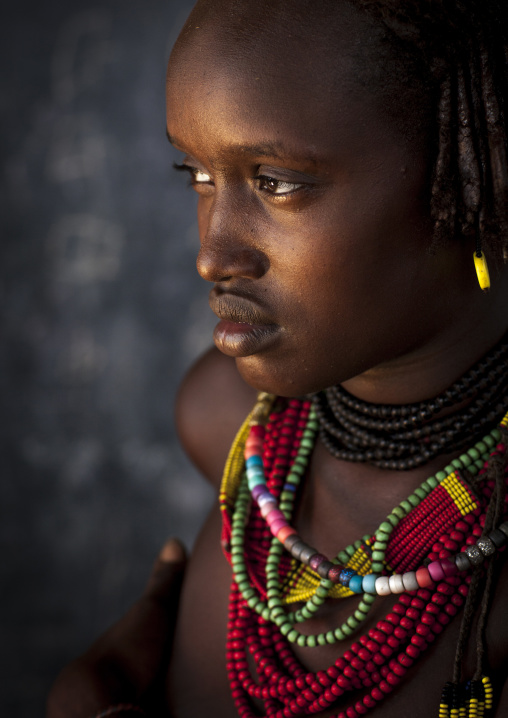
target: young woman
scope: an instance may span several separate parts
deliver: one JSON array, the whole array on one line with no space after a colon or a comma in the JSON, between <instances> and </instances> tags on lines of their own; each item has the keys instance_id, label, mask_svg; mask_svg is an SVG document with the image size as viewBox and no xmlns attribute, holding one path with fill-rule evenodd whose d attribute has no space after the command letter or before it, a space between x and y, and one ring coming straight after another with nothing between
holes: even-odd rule
<instances>
[{"instance_id":1,"label":"young woman","mask_svg":"<svg viewBox=\"0 0 508 718\"><path fill-rule=\"evenodd\" d=\"M508 14L502 2L353 0L292 1L199 0L179 38L168 70L168 134L197 193L201 247L196 264L202 277L213 283L209 303L220 320L214 333L215 347L190 370L179 395L177 420L183 444L196 465L219 487L227 459L219 506L212 511L187 566L178 612L175 608L184 555L176 542L168 545L145 596L124 619L58 679L50 698L49 718L134 714L143 710L158 716L361 716L506 715L508 708L505 686L508 633L504 612L508 589L503 550L508 534L505 494L508 328L506 123ZM229 451L235 435L256 402L256 408Z\"/></svg>"}]
</instances>

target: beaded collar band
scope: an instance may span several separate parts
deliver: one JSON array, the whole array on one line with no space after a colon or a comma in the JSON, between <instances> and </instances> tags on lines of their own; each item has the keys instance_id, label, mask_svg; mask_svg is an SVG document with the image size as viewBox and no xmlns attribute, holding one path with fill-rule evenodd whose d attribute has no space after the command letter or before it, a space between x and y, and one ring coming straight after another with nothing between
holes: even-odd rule
<instances>
[{"instance_id":1,"label":"beaded collar band","mask_svg":"<svg viewBox=\"0 0 508 718\"><path fill-rule=\"evenodd\" d=\"M312 397L320 426L320 438L331 454L337 458L351 461L371 463L381 468L406 470L425 464L437 456L462 449L481 437L487 427L492 426L501 419L508 401L508 338L506 335L492 350L442 394L430 400L408 405L383 405L371 404L357 399L340 386L334 386ZM457 405L461 407L442 416L441 412ZM470 400L464 408L464 400Z\"/></svg>"}]
</instances>

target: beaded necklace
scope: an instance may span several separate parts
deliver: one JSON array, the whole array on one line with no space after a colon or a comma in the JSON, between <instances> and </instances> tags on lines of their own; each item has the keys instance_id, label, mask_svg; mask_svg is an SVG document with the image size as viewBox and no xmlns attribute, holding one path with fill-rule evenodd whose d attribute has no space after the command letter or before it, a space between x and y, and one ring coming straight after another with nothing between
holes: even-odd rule
<instances>
[{"instance_id":1,"label":"beaded necklace","mask_svg":"<svg viewBox=\"0 0 508 718\"><path fill-rule=\"evenodd\" d=\"M414 404L400 405L377 405L362 401L350 394L340 385L331 387L313 397L320 424L320 438L331 454L338 458L353 461L369 462L381 468L407 470L424 464L437 456L466 447L488 426L493 426L506 407L508 399L508 376L506 369L508 358L508 335L504 335L497 344L450 387L437 397ZM444 417L439 415L444 407L453 409ZM468 400L468 405L464 408L464 400Z\"/></svg>"},{"instance_id":2,"label":"beaded necklace","mask_svg":"<svg viewBox=\"0 0 508 718\"><path fill-rule=\"evenodd\" d=\"M356 703L337 713L338 718L354 718L365 713L397 686L407 670L462 606L471 577L457 571L481 563L485 557L505 545L508 523L482 537L486 505L494 487L489 480L482 483L481 494L477 497L461 475L464 472L484 474L483 465L491 453L504 453L505 448L496 429L441 472L428 479L406 500L393 510L372 537L366 537L340 552L331 562L301 540L290 524L299 482L314 444L317 427L309 402L290 400L284 409L273 412L268 420L273 397L263 395L240 431L228 459L220 496L223 514L223 546L234 570L230 601L227 659L232 692L240 716L256 716L250 697L263 700L265 715L280 717L313 714L333 705L341 697L354 689L366 692ZM367 616L376 594L400 593L399 600L384 619L357 640L327 671L309 672L298 662L290 647L291 642L301 646L333 644L355 633ZM311 636L302 634L297 625L312 616L329 596L364 593L357 608L344 624L329 632ZM467 696L469 701L479 701L485 710L492 706L490 683L485 676L475 683L475 696ZM295 611L285 609L292 601L302 601L302 583L305 584L305 605ZM255 660L257 681L249 673L246 650ZM445 699L440 716L446 717L447 703L455 701Z\"/></svg>"}]
</instances>

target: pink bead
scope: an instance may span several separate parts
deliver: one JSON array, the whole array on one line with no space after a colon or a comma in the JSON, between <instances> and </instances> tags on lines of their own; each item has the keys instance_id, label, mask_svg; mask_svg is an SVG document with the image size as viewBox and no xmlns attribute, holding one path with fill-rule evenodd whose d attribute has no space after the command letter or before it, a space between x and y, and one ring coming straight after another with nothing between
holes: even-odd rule
<instances>
[{"instance_id":1,"label":"pink bead","mask_svg":"<svg viewBox=\"0 0 508 718\"><path fill-rule=\"evenodd\" d=\"M247 459L252 457L253 456L257 456L261 455L261 452L259 451L254 447L250 446L251 447L246 447L244 453L244 457L247 461Z\"/></svg>"},{"instance_id":2,"label":"pink bead","mask_svg":"<svg viewBox=\"0 0 508 718\"><path fill-rule=\"evenodd\" d=\"M277 519L269 524L270 530L273 535L277 536L279 531L289 525L285 519Z\"/></svg>"},{"instance_id":3,"label":"pink bead","mask_svg":"<svg viewBox=\"0 0 508 718\"><path fill-rule=\"evenodd\" d=\"M274 508L265 517L267 522L271 525L274 521L279 520L283 520L287 525L287 520L286 520L284 515L278 508Z\"/></svg>"},{"instance_id":4,"label":"pink bead","mask_svg":"<svg viewBox=\"0 0 508 718\"><path fill-rule=\"evenodd\" d=\"M433 581L436 582L442 581L445 577L445 574L440 562L438 561L434 561L429 564L427 568L430 575Z\"/></svg>"},{"instance_id":5,"label":"pink bead","mask_svg":"<svg viewBox=\"0 0 508 718\"><path fill-rule=\"evenodd\" d=\"M416 572L416 577L418 584L421 588L426 588L432 586L433 582L431 577L427 568L421 566Z\"/></svg>"}]
</instances>

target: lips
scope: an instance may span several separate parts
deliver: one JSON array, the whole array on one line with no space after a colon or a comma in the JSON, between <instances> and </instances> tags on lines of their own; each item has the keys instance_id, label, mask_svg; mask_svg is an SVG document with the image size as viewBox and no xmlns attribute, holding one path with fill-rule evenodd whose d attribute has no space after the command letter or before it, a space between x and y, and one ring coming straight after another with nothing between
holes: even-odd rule
<instances>
[{"instance_id":1,"label":"lips","mask_svg":"<svg viewBox=\"0 0 508 718\"><path fill-rule=\"evenodd\" d=\"M261 309L257 303L248 298L229 293L224 293L216 288L211 291L209 300L210 306L214 312L221 320L215 328L213 337L217 348L225 354L234 357L240 357L252 355L266 349L274 343L280 331L280 327Z\"/></svg>"}]
</instances>

